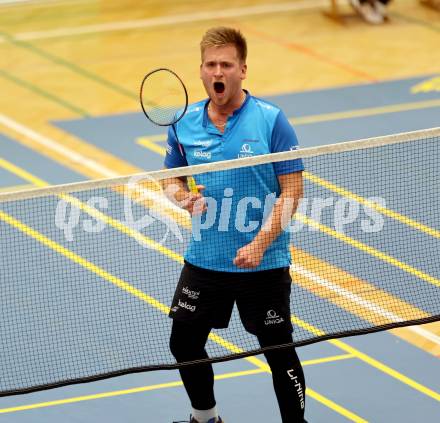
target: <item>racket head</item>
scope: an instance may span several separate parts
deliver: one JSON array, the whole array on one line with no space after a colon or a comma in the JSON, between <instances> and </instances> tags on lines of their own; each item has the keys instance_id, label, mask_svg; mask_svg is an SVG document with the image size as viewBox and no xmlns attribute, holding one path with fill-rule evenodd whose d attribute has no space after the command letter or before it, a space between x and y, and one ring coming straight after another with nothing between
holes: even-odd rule
<instances>
[{"instance_id":1,"label":"racket head","mask_svg":"<svg viewBox=\"0 0 440 423\"><path fill-rule=\"evenodd\" d=\"M168 126L173 125L179 121L185 114L188 106L188 94L185 85L178 75L173 71L167 68L158 68L146 74L142 81L140 89L140 101L142 109L146 117L154 124L160 126Z\"/></svg>"}]
</instances>

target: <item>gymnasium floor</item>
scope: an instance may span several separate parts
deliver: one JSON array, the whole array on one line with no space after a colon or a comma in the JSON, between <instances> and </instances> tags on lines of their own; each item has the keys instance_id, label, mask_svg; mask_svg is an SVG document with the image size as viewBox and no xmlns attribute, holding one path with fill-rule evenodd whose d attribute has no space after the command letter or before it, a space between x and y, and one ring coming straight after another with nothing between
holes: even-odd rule
<instances>
[{"instance_id":1,"label":"gymnasium floor","mask_svg":"<svg viewBox=\"0 0 440 423\"><path fill-rule=\"evenodd\" d=\"M191 102L204 97L198 74L199 57L198 42L208 27L221 23L241 28L249 42L249 74L245 86L255 95L264 97L281 106L295 127L302 147L319 145L439 126L440 106L440 13L423 7L415 0L396 0L390 8L390 23L379 27L372 27L351 16L343 26L320 13L328 7L328 1L295 1L270 4L259 1L193 1L97 2L80 0L0 3L0 189L4 191L108 177L161 168L164 148L164 134L147 123L140 112L137 97L139 82L148 70L163 66L176 70L187 84ZM408 328L321 343L299 348L308 384L306 416L309 422L437 422L440 418L440 326L435 322L415 331ZM188 417L188 403L176 371L138 374L19 396L0 398L0 422L132 422L167 423ZM215 365L219 408L226 422L279 422L270 376L264 371L263 358L259 361L243 359Z\"/></svg>"}]
</instances>

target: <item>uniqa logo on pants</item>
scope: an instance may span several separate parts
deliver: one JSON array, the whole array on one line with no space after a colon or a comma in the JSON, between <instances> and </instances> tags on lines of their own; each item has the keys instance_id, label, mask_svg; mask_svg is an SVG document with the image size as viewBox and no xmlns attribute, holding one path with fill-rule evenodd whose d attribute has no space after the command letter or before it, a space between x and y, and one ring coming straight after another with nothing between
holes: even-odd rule
<instances>
[{"instance_id":1,"label":"uniqa logo on pants","mask_svg":"<svg viewBox=\"0 0 440 423\"><path fill-rule=\"evenodd\" d=\"M271 325L278 324L284 322L284 319L278 315L277 314L274 310L270 310L267 312L267 316L265 321L265 325Z\"/></svg>"}]
</instances>

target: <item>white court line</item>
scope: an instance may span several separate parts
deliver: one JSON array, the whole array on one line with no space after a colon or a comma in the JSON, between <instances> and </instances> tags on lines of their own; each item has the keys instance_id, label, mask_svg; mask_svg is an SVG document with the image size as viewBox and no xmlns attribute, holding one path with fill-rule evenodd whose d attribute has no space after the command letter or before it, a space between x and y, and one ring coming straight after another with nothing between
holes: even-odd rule
<instances>
[{"instance_id":1,"label":"white court line","mask_svg":"<svg viewBox=\"0 0 440 423\"><path fill-rule=\"evenodd\" d=\"M107 23L102 24L88 25L77 27L66 27L52 30L18 33L12 36L17 40L32 40L53 38L106 32L153 28L163 26L197 22L222 19L290 12L297 11L302 11L314 9L328 5L328 0L304 0L295 2L277 3L273 4L269 3L262 5L209 11L158 17L146 19ZM5 41L0 39L0 42Z\"/></svg>"},{"instance_id":2,"label":"white court line","mask_svg":"<svg viewBox=\"0 0 440 423\"><path fill-rule=\"evenodd\" d=\"M58 6L63 6L67 4L72 4L76 5L80 3L85 3L91 0L0 0L0 6L20 6L24 5L24 6L36 8L37 7L42 7L50 5L51 7Z\"/></svg>"},{"instance_id":3,"label":"white court line","mask_svg":"<svg viewBox=\"0 0 440 423\"><path fill-rule=\"evenodd\" d=\"M18 133L27 137L36 143L61 155L69 161L89 169L105 178L114 178L120 176L118 173L102 165L95 161L84 156L73 150L62 145L54 140L42 135L10 118L5 115L0 113L0 123ZM167 207L172 208L175 212L182 213L187 213L167 199L165 196L159 195L149 190L143 190L139 190L146 199L159 202L163 204L165 202Z\"/></svg>"},{"instance_id":4,"label":"white court line","mask_svg":"<svg viewBox=\"0 0 440 423\"><path fill-rule=\"evenodd\" d=\"M332 291L343 297L344 297L368 310L389 320L396 323L398 322L402 322L402 318L394 313L390 312L371 302L362 298L351 292L321 277L299 265L293 264L290 267L293 271ZM407 329L421 336L438 345L440 345L440 337L429 331L417 326L408 326Z\"/></svg>"},{"instance_id":5,"label":"white court line","mask_svg":"<svg viewBox=\"0 0 440 423\"><path fill-rule=\"evenodd\" d=\"M29 2L32 0L0 0L0 6L5 5L10 5L20 3Z\"/></svg>"},{"instance_id":6,"label":"white court line","mask_svg":"<svg viewBox=\"0 0 440 423\"><path fill-rule=\"evenodd\" d=\"M3 114L0 114L0 123L16 132L17 132L23 135L37 143L65 157L70 161L86 167L107 178L119 176L115 171L103 166L95 161L84 156L71 149L70 149L51 139L42 135L10 118Z\"/></svg>"},{"instance_id":7,"label":"white court line","mask_svg":"<svg viewBox=\"0 0 440 423\"><path fill-rule=\"evenodd\" d=\"M6 116L0 113L0 123L18 133L23 135L46 148L56 152L69 160L84 166L105 177L115 177L119 176L116 172L84 156L73 150L68 148L49 138L44 136ZM324 286L329 289L374 312L394 322L399 322L403 320L400 317L383 309L328 281L300 266L292 264L291 269L303 275L317 283ZM420 327L408 327L408 329L440 346L440 337ZM152 200L157 200L159 196L157 194L147 191L145 198L148 194ZM169 206L174 208L182 213L182 210L169 201ZM160 196L160 201L164 201L164 197Z\"/></svg>"},{"instance_id":8,"label":"white court line","mask_svg":"<svg viewBox=\"0 0 440 423\"><path fill-rule=\"evenodd\" d=\"M6 5L6 6L18 4L27 3L31 3L35 0L0 0L0 6Z\"/></svg>"}]
</instances>

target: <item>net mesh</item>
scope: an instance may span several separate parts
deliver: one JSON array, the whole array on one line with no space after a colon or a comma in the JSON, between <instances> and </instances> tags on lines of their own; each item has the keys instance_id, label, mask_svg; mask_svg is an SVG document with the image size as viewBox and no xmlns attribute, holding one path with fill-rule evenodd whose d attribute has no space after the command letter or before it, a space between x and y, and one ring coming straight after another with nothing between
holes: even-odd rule
<instances>
[{"instance_id":1,"label":"net mesh","mask_svg":"<svg viewBox=\"0 0 440 423\"><path fill-rule=\"evenodd\" d=\"M289 269L291 279L290 311L295 346L304 345L325 339L438 320L440 316L440 266L438 255L440 244L439 129L335 145L151 173L124 178L0 195L1 290L0 335L2 341L0 395L16 394L138 371L179 367L168 349L171 323L168 315L189 243L192 249L191 257L202 257L210 267L231 259L231 247L237 239L252 239L270 214L264 217L265 200L256 188L264 177L273 173L273 162L304 158L304 193L293 220L288 219L281 236L287 233L292 262ZM261 353L257 339L246 331L235 305L227 329L215 330L206 347L212 362ZM210 185L203 194L218 201L214 212L212 200L207 201L208 209L201 215L192 217L164 196L160 183L188 176ZM246 284L241 292L249 305L265 294L269 301L272 294ZM185 300L179 306L190 314L198 290L187 287ZM269 309L262 318L262 325L277 325L278 310ZM249 269L237 269L230 279L234 284L249 280ZM263 257L273 257L266 263L268 268L278 266L279 257L268 252ZM218 299L208 297L205 303L215 309ZM248 307L247 314L258 320L257 311ZM246 198L236 195L245 186ZM225 186L227 179L235 186Z\"/></svg>"}]
</instances>

